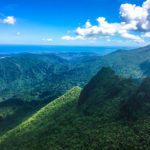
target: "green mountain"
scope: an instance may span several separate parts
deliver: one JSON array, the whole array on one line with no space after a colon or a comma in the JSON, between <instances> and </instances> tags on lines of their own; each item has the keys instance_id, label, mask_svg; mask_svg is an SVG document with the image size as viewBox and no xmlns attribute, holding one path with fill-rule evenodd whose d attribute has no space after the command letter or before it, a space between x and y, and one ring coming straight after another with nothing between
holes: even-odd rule
<instances>
[{"instance_id":1,"label":"green mountain","mask_svg":"<svg viewBox=\"0 0 150 150\"><path fill-rule=\"evenodd\" d=\"M132 50L119 50L110 54L103 56L99 56L98 54L86 53L61 53L39 54L29 54L29 53L4 56L0 59L0 85L1 83L0 92L0 101L4 101L14 96L20 98L24 101L42 100L49 101L56 98L61 95L68 90L75 86L79 86L82 87L87 84L90 79L103 67L111 67L117 74L125 77L140 78L147 76L150 74L149 70L150 66L150 46L146 47Z\"/></svg>"},{"instance_id":2,"label":"green mountain","mask_svg":"<svg viewBox=\"0 0 150 150\"><path fill-rule=\"evenodd\" d=\"M1 148L2 149L28 149L28 144L33 144L35 142L39 143L38 142L37 139L38 141L39 136L42 136L39 134L43 134L50 132L51 132L53 135L57 132L54 128L58 125L57 123L57 119L62 116L63 118L63 114L69 114L74 109L76 105L75 105L78 98L81 90L79 87L75 87L59 98L55 100L37 112L37 113L15 128L6 133L5 135L0 138ZM12 144L17 138L21 141L15 142L14 147ZM30 145L30 149L33 149L35 145ZM52 128L51 131L50 130L47 132L48 128ZM9 141L7 144L4 142L8 140ZM19 144L23 142L24 143L22 146ZM22 136L24 138L19 138ZM53 129L53 125L55 125L54 127ZM28 139L30 142L28 143ZM64 121L68 118L65 119Z\"/></svg>"},{"instance_id":3,"label":"green mountain","mask_svg":"<svg viewBox=\"0 0 150 150\"><path fill-rule=\"evenodd\" d=\"M83 87L88 81L96 72L98 64L98 62L94 67L88 60L87 63L82 61L90 58L93 60L98 57L97 54L87 53L64 53L36 54L32 54L27 53L23 54L16 54L12 55L2 56L0 60L0 85L1 83L0 92L0 133L6 131L11 128L15 126L24 120L38 109L42 107L49 102L65 93L68 90L75 86Z\"/></svg>"},{"instance_id":4,"label":"green mountain","mask_svg":"<svg viewBox=\"0 0 150 150\"><path fill-rule=\"evenodd\" d=\"M125 79L116 75L114 71L110 68L102 68L97 74L97 75L92 78L90 82L86 85L81 93L78 104L79 108L88 114L93 114L97 109L101 109L97 111L104 113L106 113L106 111L101 111L103 107L107 109L106 107L107 103L112 106L108 109L115 109L114 104L117 105L118 105L119 102L125 99L126 99L132 95L133 91L135 88L136 87L132 80L128 79ZM112 110L112 112L115 112L117 110ZM116 100L116 104L114 103Z\"/></svg>"},{"instance_id":5,"label":"green mountain","mask_svg":"<svg viewBox=\"0 0 150 150\"><path fill-rule=\"evenodd\" d=\"M8 55L0 57L0 85L1 83L0 92L0 135L18 125L25 120L39 109L41 108L51 101L57 98L63 94L68 90L76 86L83 88L98 71L105 66L106 67L110 67L114 70L116 74L126 78L131 77L135 79L140 79L150 75L150 46L132 50L119 50L110 54L103 56L99 56L98 54L90 53L66 53L32 54L28 53ZM92 110L97 104L91 104L92 98L87 98L85 105L83 99L78 102L82 104L82 109L88 114L92 113ZM132 89L132 85L129 80L124 80L117 77L120 84L126 86L129 82ZM113 83L113 80L111 85L108 84L110 87L117 86L118 89L122 88L119 84L115 85L115 78ZM112 93L117 93L117 88L116 91L111 91L110 95L110 97L114 95ZM127 118L123 111L121 116ZM111 89L106 87L105 91L109 91ZM91 105L93 106L89 109L86 109ZM96 94L96 90L94 87L93 90ZM125 105L123 110L126 108ZM102 94L104 94L102 89ZM97 102L100 106L99 102Z\"/></svg>"},{"instance_id":6,"label":"green mountain","mask_svg":"<svg viewBox=\"0 0 150 150\"><path fill-rule=\"evenodd\" d=\"M48 55L50 54L44 55L45 54L40 55L36 54L17 54L15 55L11 55L6 57L2 59L0 59L0 80L1 88L0 86L1 95L1 99L2 101L6 100L7 96L9 98L12 96L16 95L19 93L18 95L22 95L26 94L26 96L29 96L24 100L32 100L32 96L34 98L38 98L38 90L37 93L32 93L32 90L38 85L42 83L45 78L50 78L57 73L62 72L63 68L65 68L67 63L65 60L58 57L53 54Z\"/></svg>"},{"instance_id":7,"label":"green mountain","mask_svg":"<svg viewBox=\"0 0 150 150\"><path fill-rule=\"evenodd\" d=\"M150 66L150 46L132 50L119 50L110 54L104 56L100 56L96 54L88 53L61 53L39 54L27 54L29 53L22 54L10 55L0 58L0 85L1 83L0 92L1 96L0 101L4 101L10 98L14 95L20 97L25 101L38 100L48 100L53 99L61 95L66 91L70 89L75 86L79 86L83 87L102 67L111 67L118 74L122 76L128 77L139 78L147 76L150 74L149 70Z\"/></svg>"},{"instance_id":8,"label":"green mountain","mask_svg":"<svg viewBox=\"0 0 150 150\"><path fill-rule=\"evenodd\" d=\"M79 86L83 87L88 81L96 72L96 68L92 67L90 63L84 69L84 63L81 63L83 59L97 57L97 54L87 53L64 53L36 54L32 54L27 53L23 54L19 54L3 56L0 60L0 85L1 83L0 92L0 133L6 131L15 126L24 120L31 115L36 111L51 101L65 93L68 90L75 86ZM82 67L76 67L80 65Z\"/></svg>"},{"instance_id":9,"label":"green mountain","mask_svg":"<svg viewBox=\"0 0 150 150\"><path fill-rule=\"evenodd\" d=\"M26 53L24 54L17 54L5 56L0 59L0 85L1 83L0 92L0 101L5 101L15 96L16 97L25 101L31 101L36 100L49 101L56 98L61 95L68 90L75 86L84 86L88 81L96 72L97 68L97 63L93 68L89 61L88 63L82 61L88 58L98 57L97 54L85 53L61 53L57 54L53 53L47 54L34 54Z\"/></svg>"},{"instance_id":10,"label":"green mountain","mask_svg":"<svg viewBox=\"0 0 150 150\"><path fill-rule=\"evenodd\" d=\"M149 94L150 82L149 77L141 82L140 85L133 80L124 78L117 75L109 68L102 68L89 82L82 91L77 87L74 88L61 97L51 102L25 121L0 137L0 146L1 150L39 150L45 150L49 149L56 150L117 150L146 150L150 149L150 138L149 134L150 126L150 118L149 109L150 103Z\"/></svg>"},{"instance_id":11,"label":"green mountain","mask_svg":"<svg viewBox=\"0 0 150 150\"><path fill-rule=\"evenodd\" d=\"M126 77L139 78L144 77L150 75L147 70L149 70L150 64L149 66L150 58L150 46L145 46L147 47L143 47L136 49L124 51L125 50L119 50L108 55L103 57L102 64L104 66L108 66L112 68L117 74L122 75Z\"/></svg>"}]
</instances>

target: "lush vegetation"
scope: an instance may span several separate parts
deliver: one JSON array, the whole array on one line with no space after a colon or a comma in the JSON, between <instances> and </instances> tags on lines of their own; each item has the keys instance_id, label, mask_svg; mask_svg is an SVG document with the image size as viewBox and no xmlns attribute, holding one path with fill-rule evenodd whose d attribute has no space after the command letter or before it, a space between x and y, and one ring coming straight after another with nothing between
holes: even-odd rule
<instances>
[{"instance_id":1,"label":"lush vegetation","mask_svg":"<svg viewBox=\"0 0 150 150\"><path fill-rule=\"evenodd\" d=\"M103 69L97 73L85 87L82 91L78 86L69 91L64 95L45 106L31 117L13 129L7 132L0 137L0 146L1 150L50 150L121 150L146 150L150 149L150 116L149 112L150 108L150 96L149 98L150 79L147 78L139 84L130 79L125 79L117 75L109 68L101 68Z\"/></svg>"},{"instance_id":2,"label":"lush vegetation","mask_svg":"<svg viewBox=\"0 0 150 150\"><path fill-rule=\"evenodd\" d=\"M97 54L85 53L64 53L56 54L52 53L48 54L30 54L26 53L24 54L19 54L7 56L0 60L0 85L1 83L0 92L0 134L6 131L15 126L24 120L31 115L38 109L42 107L51 101L65 93L65 92L75 86L83 87L88 81L91 78L92 74L96 74L97 66L96 64L94 68L88 61L86 62L81 62L87 58L93 58L97 57Z\"/></svg>"},{"instance_id":3,"label":"lush vegetation","mask_svg":"<svg viewBox=\"0 0 150 150\"><path fill-rule=\"evenodd\" d=\"M119 50L110 54L103 56L99 56L98 54L84 53L62 53L40 54L23 54L9 55L2 59L0 59L0 85L1 83L0 92L0 101L4 101L14 96L14 95L21 99L25 101L42 100L49 101L56 98L61 95L66 91L70 89L75 86L83 87L102 67L107 66L111 67L118 74L122 76L135 78L139 78L144 77L149 75L149 70L150 46L145 47L134 50L127 51Z\"/></svg>"},{"instance_id":4,"label":"lush vegetation","mask_svg":"<svg viewBox=\"0 0 150 150\"><path fill-rule=\"evenodd\" d=\"M57 120L60 116L60 113L63 117L63 114L68 113L72 107L73 106L74 106L79 96L80 92L81 89L79 87L75 87L66 93L66 94L55 100L46 106L44 107L34 115L18 126L12 130L11 130L5 134L1 137L0 142L4 142L6 139L11 140L10 142L6 144L8 146L3 146L3 144L0 147L5 149L24 149L26 146L26 149L28 149L28 144L35 142L34 139L37 140L42 132L48 132L46 131L48 127L52 127L51 131L54 135L55 131L54 132L53 127L54 123L57 127L57 124L55 124ZM18 139L23 145L21 146L19 142L19 141L15 144L15 146L18 142L17 148L16 146L13 147L12 145L13 139L18 138ZM24 145L23 143L27 140L32 140L28 143L26 143L27 145ZM34 145L31 145L30 149L32 149ZM26 136L22 138L21 137L21 136Z\"/></svg>"},{"instance_id":5,"label":"lush vegetation","mask_svg":"<svg viewBox=\"0 0 150 150\"><path fill-rule=\"evenodd\" d=\"M146 47L128 51L119 50L110 54L103 56L99 56L98 54L90 53L61 53L39 54L17 54L4 56L0 61L0 85L1 83L0 92L0 135L4 134L8 131L14 128L26 120L38 110L63 94L68 90L76 86L83 88L85 86L81 94L78 102L76 101L68 108L68 112L64 112L62 116L57 116L58 119L52 122L54 129L60 131L63 129L64 134L68 135L66 138L72 137L72 141L81 143L76 147L74 149L83 149L88 142L83 140L84 138L88 140L92 137L86 132L101 132L105 134L111 132L107 130L114 127L117 130L124 131L124 127L133 132L137 136L144 137L143 141L146 141L145 137L150 137L145 133L149 131L149 122L148 118L150 113L149 102L150 97L149 94L150 89L149 82L150 78L146 78L139 86L141 79L150 75L150 46ZM60 150L67 143L59 138L59 136L65 139L63 133L60 135L55 133L57 137L51 144L55 143L53 147L58 146ZM48 132L43 134L47 139L44 143L48 143L48 139L55 137L54 134ZM72 130L82 137L78 139L72 135ZM98 139L93 138L98 142L101 143L100 139L102 135L92 134L99 137ZM110 66L114 71L109 68L103 68L100 72L99 70L104 66ZM136 133L139 128L143 135ZM135 82L131 79L124 79L123 77L136 79ZM42 132L46 132L47 129L43 127ZM70 144L69 148L73 148L70 146L78 144ZM91 128L94 124L95 131ZM103 126L101 131L98 126ZM63 143L58 144L58 139ZM106 122L107 128L106 130L104 126ZM110 138L116 139L114 135ZM32 144L38 142L33 140ZM73 123L76 127L71 127ZM41 132L37 135L41 137ZM106 143L105 139L103 145L107 144ZM34 135L34 131L30 133ZM25 136L29 136L27 132ZM87 137L82 136L83 133ZM79 142L84 141L84 144ZM95 76L94 76L97 72L99 73ZM142 120L144 123L142 126ZM36 140L40 138L38 136ZM65 126L60 126L62 124Z\"/></svg>"},{"instance_id":6,"label":"lush vegetation","mask_svg":"<svg viewBox=\"0 0 150 150\"><path fill-rule=\"evenodd\" d=\"M18 99L14 97L12 98L11 98L6 101L0 103L0 134L2 134L12 128L19 124L23 121L28 117L34 113L46 104L42 102L33 101L29 102L22 101L21 99Z\"/></svg>"},{"instance_id":7,"label":"lush vegetation","mask_svg":"<svg viewBox=\"0 0 150 150\"><path fill-rule=\"evenodd\" d=\"M150 77L146 77L148 78L145 78L141 84L137 89L137 91L136 89L130 98L129 96L129 99L123 101L122 104L121 108L120 109L121 113L120 111L120 117L125 119L125 121L130 122L128 121L138 120L140 118L144 119L145 117L149 117L150 115Z\"/></svg>"},{"instance_id":8,"label":"lush vegetation","mask_svg":"<svg viewBox=\"0 0 150 150\"><path fill-rule=\"evenodd\" d=\"M77 85L83 86L92 76L96 71L96 66L92 68L92 64L87 65L82 63L82 59L95 57L96 55L78 53L70 55L68 53L64 54L52 54L54 53L46 54L31 54L25 53L27 54L21 54L11 55L4 58L0 60L0 85L1 83L0 92L0 101L5 101L10 98L14 96L21 99L25 101L42 100L49 101L61 95L66 91ZM90 66L91 71L86 69ZM90 74L86 75L88 71ZM78 67L76 66L81 65Z\"/></svg>"},{"instance_id":9,"label":"lush vegetation","mask_svg":"<svg viewBox=\"0 0 150 150\"><path fill-rule=\"evenodd\" d=\"M100 108L100 109L108 103L113 100L119 103L119 101L121 101L130 97L135 89L136 85L133 83L131 79L125 79L116 75L114 71L110 68L102 68L97 74L97 75L92 78L90 82L86 85L81 94L79 100L78 105L81 110L88 114L91 114L98 111L95 110Z\"/></svg>"}]
</instances>

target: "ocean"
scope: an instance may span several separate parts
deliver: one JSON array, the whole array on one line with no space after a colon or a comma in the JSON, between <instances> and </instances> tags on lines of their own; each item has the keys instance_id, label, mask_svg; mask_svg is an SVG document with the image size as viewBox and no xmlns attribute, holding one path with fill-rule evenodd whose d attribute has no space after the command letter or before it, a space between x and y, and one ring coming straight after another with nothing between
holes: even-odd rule
<instances>
[{"instance_id":1,"label":"ocean","mask_svg":"<svg viewBox=\"0 0 150 150\"><path fill-rule=\"evenodd\" d=\"M52 46L30 45L0 45L0 52L1 56L3 54L8 54L25 53L56 53L63 52L61 53L66 52L84 52L99 53L100 55L104 55L112 52L118 50L125 50L130 48L128 47L98 47L86 46L88 47L84 46Z\"/></svg>"}]
</instances>

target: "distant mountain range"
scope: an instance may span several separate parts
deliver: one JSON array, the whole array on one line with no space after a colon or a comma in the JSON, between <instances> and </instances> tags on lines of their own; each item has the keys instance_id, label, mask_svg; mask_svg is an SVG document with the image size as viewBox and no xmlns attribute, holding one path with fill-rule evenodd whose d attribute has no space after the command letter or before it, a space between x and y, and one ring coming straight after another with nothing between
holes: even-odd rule
<instances>
[{"instance_id":1,"label":"distant mountain range","mask_svg":"<svg viewBox=\"0 0 150 150\"><path fill-rule=\"evenodd\" d=\"M126 77L139 78L146 77L144 76L150 75L150 46L146 47L132 50L119 50L110 54L104 56L100 56L96 54L88 53L73 53L39 54L28 54L30 53L11 55L1 56L0 61L0 80L1 88L0 86L1 102L13 96L18 96L22 97L25 101L37 100L43 98L48 99L56 97L62 94L67 90L75 86L79 86L83 87L91 78L92 76L96 74L98 70L105 66L110 66L118 74ZM30 98L23 97L25 95Z\"/></svg>"},{"instance_id":2,"label":"distant mountain range","mask_svg":"<svg viewBox=\"0 0 150 150\"><path fill-rule=\"evenodd\" d=\"M33 54L25 53L21 54L2 56L0 59L0 82L1 86L0 89L1 97L1 101L5 101L7 98L11 98L13 96L21 97L24 101L38 100L42 97L43 99L47 97L50 99L50 97L56 97L61 94L75 85L84 85L91 76L91 74L89 71L89 75L85 76L85 71L88 71L86 66L85 68L82 63L82 59L90 58L96 55L89 53L76 53L46 54ZM78 71L81 73L78 77Z\"/></svg>"}]
</instances>

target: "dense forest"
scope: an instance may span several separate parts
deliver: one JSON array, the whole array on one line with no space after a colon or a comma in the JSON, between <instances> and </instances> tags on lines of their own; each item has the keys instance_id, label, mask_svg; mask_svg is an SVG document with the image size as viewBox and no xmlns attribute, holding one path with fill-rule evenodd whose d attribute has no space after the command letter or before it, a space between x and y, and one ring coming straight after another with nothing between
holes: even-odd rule
<instances>
[{"instance_id":1,"label":"dense forest","mask_svg":"<svg viewBox=\"0 0 150 150\"><path fill-rule=\"evenodd\" d=\"M150 138L149 134L150 128L150 76L149 78L150 62L150 46L145 47L133 50L119 50L104 56L101 56L95 53L61 53L39 54L28 54L30 53L20 54L8 55L0 59L0 84L1 82L0 95L0 149L5 150L30 150L34 149L45 150L49 149L56 150L106 150L115 149L124 150L146 150L150 149Z\"/></svg>"},{"instance_id":2,"label":"dense forest","mask_svg":"<svg viewBox=\"0 0 150 150\"><path fill-rule=\"evenodd\" d=\"M48 100L53 99L61 95L66 91L70 89L75 86L83 87L102 67L110 67L119 75L126 77L138 78L142 78L150 75L149 69L150 65L149 57L150 55L150 46L131 50L119 50L114 52L107 55L101 56L96 53L54 53L36 54L28 53L8 55L1 56L0 63L0 85L1 83L0 92L0 101L5 101L11 97L15 96L24 100L24 101L43 100Z\"/></svg>"},{"instance_id":3,"label":"dense forest","mask_svg":"<svg viewBox=\"0 0 150 150\"><path fill-rule=\"evenodd\" d=\"M150 79L146 78L139 83L131 79L126 79L115 74L115 72L110 68L102 68L89 82L82 90L79 87L75 87L59 98L51 102L19 125L4 134L0 138L0 146L2 150L17 150L21 149L23 150L34 149L45 150L49 149L56 150L101 150L117 150L115 149L124 150L148 150L150 146L149 129L150 131L150 97L149 93L150 85Z\"/></svg>"}]
</instances>

